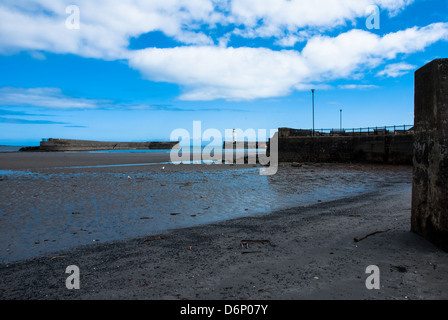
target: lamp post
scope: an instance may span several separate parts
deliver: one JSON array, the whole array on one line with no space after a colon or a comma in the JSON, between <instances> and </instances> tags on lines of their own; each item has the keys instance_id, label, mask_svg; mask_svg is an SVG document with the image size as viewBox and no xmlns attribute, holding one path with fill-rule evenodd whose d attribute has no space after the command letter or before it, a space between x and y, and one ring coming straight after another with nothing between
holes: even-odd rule
<instances>
[{"instance_id":1,"label":"lamp post","mask_svg":"<svg viewBox=\"0 0 448 320\"><path fill-rule=\"evenodd\" d=\"M315 89L311 89L312 95L312 136L314 136L314 95Z\"/></svg>"},{"instance_id":2,"label":"lamp post","mask_svg":"<svg viewBox=\"0 0 448 320\"><path fill-rule=\"evenodd\" d=\"M342 109L340 109L340 131L342 131Z\"/></svg>"}]
</instances>

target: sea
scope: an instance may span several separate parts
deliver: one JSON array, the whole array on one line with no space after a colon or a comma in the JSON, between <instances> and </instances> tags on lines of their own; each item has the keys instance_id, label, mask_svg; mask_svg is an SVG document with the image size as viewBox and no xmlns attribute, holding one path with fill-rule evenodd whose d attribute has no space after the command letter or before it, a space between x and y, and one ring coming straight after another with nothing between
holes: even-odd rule
<instances>
[{"instance_id":1,"label":"sea","mask_svg":"<svg viewBox=\"0 0 448 320\"><path fill-rule=\"evenodd\" d=\"M4 145L0 145L0 152L16 152L20 150L23 146L16 146Z\"/></svg>"}]
</instances>

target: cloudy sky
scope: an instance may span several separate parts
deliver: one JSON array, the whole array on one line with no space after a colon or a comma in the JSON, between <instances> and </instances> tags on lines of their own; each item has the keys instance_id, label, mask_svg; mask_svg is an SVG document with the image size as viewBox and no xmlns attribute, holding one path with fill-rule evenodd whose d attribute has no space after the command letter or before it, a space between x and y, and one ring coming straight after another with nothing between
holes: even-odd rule
<instances>
[{"instance_id":1,"label":"cloudy sky","mask_svg":"<svg viewBox=\"0 0 448 320\"><path fill-rule=\"evenodd\" d=\"M0 8L0 144L37 145L43 137L129 141L169 140L171 132L179 128L192 131L194 121L201 121L203 129L275 129L281 127L312 128L311 88L315 89L315 128L338 128L341 108L345 128L413 124L413 89L414 71L433 59L448 57L448 0L124 0L120 1L92 0L1 0Z\"/></svg>"}]
</instances>

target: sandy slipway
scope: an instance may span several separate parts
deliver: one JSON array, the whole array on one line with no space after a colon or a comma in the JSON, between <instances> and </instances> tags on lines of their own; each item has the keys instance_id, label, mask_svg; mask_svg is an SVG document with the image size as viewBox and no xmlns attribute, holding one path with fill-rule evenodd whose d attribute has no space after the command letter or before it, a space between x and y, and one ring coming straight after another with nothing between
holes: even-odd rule
<instances>
[{"instance_id":1,"label":"sandy slipway","mask_svg":"<svg viewBox=\"0 0 448 320\"><path fill-rule=\"evenodd\" d=\"M281 211L261 216L242 218L206 225L174 230L161 234L131 240L91 245L35 259L0 265L0 299L7 299L155 299L160 300L183 299L199 300L306 299L448 299L448 254L410 232L411 183L405 182L349 198ZM377 265L380 271L380 289L367 290L366 285L366 268L370 265ZM66 267L74 264L80 269L80 290L66 288ZM355 238L363 239L356 243Z\"/></svg>"}]
</instances>

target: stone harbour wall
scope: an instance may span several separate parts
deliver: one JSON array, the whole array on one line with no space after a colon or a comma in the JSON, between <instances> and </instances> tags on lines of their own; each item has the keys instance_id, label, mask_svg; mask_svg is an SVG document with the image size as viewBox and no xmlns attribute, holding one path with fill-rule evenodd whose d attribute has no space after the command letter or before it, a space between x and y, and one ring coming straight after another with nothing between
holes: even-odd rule
<instances>
[{"instance_id":1,"label":"stone harbour wall","mask_svg":"<svg viewBox=\"0 0 448 320\"><path fill-rule=\"evenodd\" d=\"M413 153L413 134L386 135L344 136L287 136L281 131L279 131L278 150L279 158L279 162L362 162L392 164L403 165L411 165Z\"/></svg>"}]
</instances>

